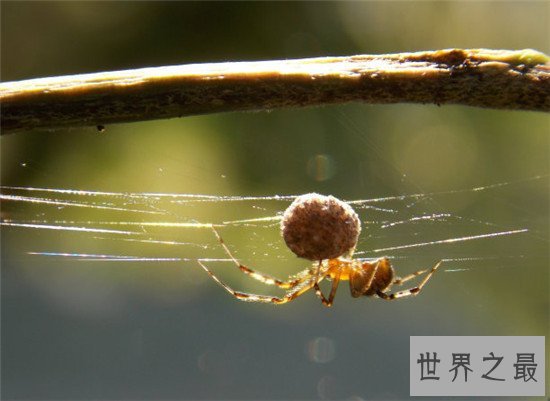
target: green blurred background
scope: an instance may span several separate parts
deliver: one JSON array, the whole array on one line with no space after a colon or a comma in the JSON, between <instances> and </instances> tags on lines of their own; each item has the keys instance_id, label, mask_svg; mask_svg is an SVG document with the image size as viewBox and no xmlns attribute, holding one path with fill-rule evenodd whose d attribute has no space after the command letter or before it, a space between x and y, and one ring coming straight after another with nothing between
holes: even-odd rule
<instances>
[{"instance_id":1,"label":"green blurred background","mask_svg":"<svg viewBox=\"0 0 550 401\"><path fill-rule=\"evenodd\" d=\"M194 262L113 262L30 255L29 251L187 258L225 258L209 230L137 227L147 239L186 243L177 245L123 241L119 236L10 227L2 227L2 399L408 399L409 390L408 347L410 335L548 335L549 318L548 288L549 242L549 118L542 113L484 110L456 106L406 105L367 106L354 104L319 108L228 114L109 126L104 134L90 128L51 132L35 131L1 137L1 179L4 186L34 187L123 192L151 192L245 196L300 194L315 191L353 200L475 188L504 182L509 184L486 189L366 204L385 209L357 208L364 226L358 249L358 257L391 256L400 275L431 266L441 258L451 259L418 297L397 302L351 298L344 282L331 309L323 308L312 292L283 307L239 303L212 282ZM549 2L15 2L1 2L1 81L38 77L186 63L384 53L445 48L533 48L548 54ZM17 221L74 221L74 225L105 228L98 222L216 222L277 215L290 202L272 200L174 203L153 198L138 206L163 212L159 215L3 201L1 218ZM234 225L222 231L227 242L244 263L281 277L306 267L283 246L276 224ZM234 287L246 291L277 294L243 277L230 263L216 262L210 266ZM374 252L378 249L523 228L529 233L447 244ZM130 208L125 197L93 197L44 194L51 198ZM435 214L444 216L388 226L392 223ZM4 194L36 195L4 188Z\"/></svg>"}]
</instances>

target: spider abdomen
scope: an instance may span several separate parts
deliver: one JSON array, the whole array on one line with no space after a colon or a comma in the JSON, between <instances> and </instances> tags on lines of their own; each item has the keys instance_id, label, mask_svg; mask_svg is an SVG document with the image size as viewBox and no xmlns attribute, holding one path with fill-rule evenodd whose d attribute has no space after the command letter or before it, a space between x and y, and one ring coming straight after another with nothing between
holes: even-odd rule
<instances>
[{"instance_id":1,"label":"spider abdomen","mask_svg":"<svg viewBox=\"0 0 550 401\"><path fill-rule=\"evenodd\" d=\"M351 254L355 248L361 228L358 216L348 204L334 197L312 193L297 197L295 201L285 210L281 224L282 235L288 247L299 257L315 261L337 258L341 256Z\"/></svg>"}]
</instances>

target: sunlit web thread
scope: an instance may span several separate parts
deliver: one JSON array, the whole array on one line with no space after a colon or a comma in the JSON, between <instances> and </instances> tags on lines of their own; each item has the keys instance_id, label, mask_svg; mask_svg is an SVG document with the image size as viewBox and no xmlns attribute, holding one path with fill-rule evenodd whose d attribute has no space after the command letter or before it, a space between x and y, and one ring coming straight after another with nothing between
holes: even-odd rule
<instances>
[{"instance_id":1,"label":"sunlit web thread","mask_svg":"<svg viewBox=\"0 0 550 401\"><path fill-rule=\"evenodd\" d=\"M100 196L120 198L142 198L146 199L163 198L170 198L182 200L220 202L249 201L279 200L284 201L293 201L297 195L245 196L224 196L200 194L151 193L145 192L141 193L131 192L113 192L95 191L49 188L28 187L6 186L0 186L0 190L6 190L53 193L74 195L79 196ZM348 204L359 205L365 203L372 203L383 202L391 200L402 200L410 198L416 198L470 192L475 192L528 182L550 177L550 175L536 175L524 179L514 180L491 184L472 188L433 192L429 193L421 193L357 200L346 201Z\"/></svg>"},{"instance_id":2,"label":"sunlit web thread","mask_svg":"<svg viewBox=\"0 0 550 401\"><path fill-rule=\"evenodd\" d=\"M149 239L127 238L118 238L96 237L92 237L95 239L112 241L110 240L118 241L131 242L151 244L183 246L197 247L198 248L207 249L210 247L207 245L188 242L175 241L157 240Z\"/></svg>"},{"instance_id":3,"label":"sunlit web thread","mask_svg":"<svg viewBox=\"0 0 550 401\"><path fill-rule=\"evenodd\" d=\"M426 221L432 222L441 221L447 221L451 220L460 221L467 223L474 223L479 225L492 227L499 228L503 228L503 226L492 222L484 221L477 219L473 219L448 213L436 213L430 214L416 216L403 220L379 222L378 221L380 229L392 228L400 225L412 223L416 223Z\"/></svg>"},{"instance_id":4,"label":"sunlit web thread","mask_svg":"<svg viewBox=\"0 0 550 401\"><path fill-rule=\"evenodd\" d=\"M43 224L30 224L22 223L1 221L0 225L5 226L28 228L41 229L63 231L73 231L95 233L107 233L111 234L134 235L139 235L139 232L131 231L114 230L93 228L86 227L68 226L53 225Z\"/></svg>"},{"instance_id":5,"label":"sunlit web thread","mask_svg":"<svg viewBox=\"0 0 550 401\"><path fill-rule=\"evenodd\" d=\"M206 198L218 199L220 196L211 195L189 194L159 193L145 193L123 192L113 192L97 191L79 190L69 189L49 188L29 187L7 186L0 186L1 190L27 191L32 192L40 192L62 194L81 196L98 196L120 198L146 198L146 199L158 197L159 198L165 197L174 198L183 197L187 198L208 199Z\"/></svg>"},{"instance_id":6,"label":"sunlit web thread","mask_svg":"<svg viewBox=\"0 0 550 401\"><path fill-rule=\"evenodd\" d=\"M88 191L23 187L2 187L2 189L14 189L63 193L74 195L109 196L117 197L123 200L131 197L145 200L148 203L152 196L159 198L175 198L184 197L189 201L200 201L204 200L212 202L239 201L292 200L294 196L235 197L214 196L208 195L131 193L123 193ZM0 224L38 229L44 229L88 232L92 233L123 234L129 236L140 236L146 233L133 231L113 230L75 226L60 226L59 224L70 224L71 221L56 220L52 225L46 220L42 220L42 224L19 222L4 220ZM415 194L366 200L352 201L348 203L367 202L384 202L388 201L464 192L474 192L542 178L548 176L536 176L528 179L494 184L470 189L446 191L429 194ZM435 241L403 245L362 252L366 254L370 253L457 242L502 235L507 235L525 232L524 230L513 230L494 233L454 238ZM210 223L182 222L153 222L131 221L109 221L105 222L87 221L88 224L101 224L108 225L149 227L201 228L210 227ZM139 213L150 212L136 209L124 208L71 201L55 200L44 198L20 197L11 199L21 202L42 203L57 206L72 206L120 210ZM220 225L232 225L277 224L282 216L278 215L259 218L225 221ZM177 244L172 241L161 241L153 239L131 239L137 242L173 245L184 245L183 243ZM435 215L429 216L417 216L407 219L411 221L427 220L434 221L444 215ZM407 220L386 223L388 227L398 224L406 224ZM494 225L494 224L475 220L480 224ZM142 258L142 260L157 260L154 258ZM153 213L164 214L162 209ZM386 211L390 209L376 208L381 211Z\"/></svg>"},{"instance_id":7,"label":"sunlit web thread","mask_svg":"<svg viewBox=\"0 0 550 401\"><path fill-rule=\"evenodd\" d=\"M193 258L171 257L149 257L125 255L94 254L59 252L46 252L30 251L26 253L30 255L50 257L55 257L65 259L71 259L80 261L101 262L153 262L157 263L180 262L194 262L198 260L209 263L214 262L231 262L231 259L225 258ZM499 260L504 258L509 259L524 259L526 255L516 255L512 256L497 256L475 257L451 258L445 258L441 261L448 262L475 262L493 260ZM464 268L446 268L442 272L460 272L472 270L473 268L468 267ZM396 256L392 259L406 259L406 256Z\"/></svg>"},{"instance_id":8,"label":"sunlit web thread","mask_svg":"<svg viewBox=\"0 0 550 401\"><path fill-rule=\"evenodd\" d=\"M156 262L176 262L201 260L207 262L213 261L218 262L231 261L226 258L175 258L149 257L118 255L111 255L91 254L60 252L38 252L34 251L27 254L31 255L46 256L53 257L51 256L70 258L92 261L113 261ZM371 253L378 253L393 250L422 247L441 244L461 242L472 240L523 233L528 231L526 228L519 230L514 230L462 237L452 238L421 243L416 243L403 245L392 247L376 249L368 251L359 251L355 253L358 255L363 255ZM496 257L486 257L480 258L470 257L468 258L452 258L442 259L445 261L470 261L494 259ZM153 240L137 240L146 243L159 243L159 241ZM446 269L443 271L460 271L456 270Z\"/></svg>"},{"instance_id":9,"label":"sunlit web thread","mask_svg":"<svg viewBox=\"0 0 550 401\"><path fill-rule=\"evenodd\" d=\"M77 221L57 220L53 221L54 224L44 224L50 221L44 220L33 220L30 222L13 222L9 220L0 221L0 225L7 226L30 228L55 230L78 231L94 233L106 233L132 235L138 235L142 234L141 232L93 228L76 226L68 226L64 224L77 223ZM106 221L102 222L90 221L86 222L100 225L143 226L181 228L209 228L213 225L209 223L191 223L169 222L135 222L131 221L127 222ZM521 229L474 236L461 237L457 239L451 239L399 246L369 251L374 252L407 248L415 246L420 246L431 245L441 243L462 241L493 236L504 235L519 233L529 231L526 229ZM242 220L225 222L218 226L237 224L249 221L280 221L280 216L267 218ZM152 243L157 242L161 243L176 244L172 241L158 241L148 240ZM397 222L400 224L413 220L415 218L405 221ZM420 219L425 216L420 216Z\"/></svg>"},{"instance_id":10,"label":"sunlit web thread","mask_svg":"<svg viewBox=\"0 0 550 401\"><path fill-rule=\"evenodd\" d=\"M379 253L389 251L434 245L455 243L478 239L509 235L523 233L530 231L527 229L519 229L517 230L513 230L483 234L478 235L466 236L441 240L409 244L383 248L375 249L367 251L359 251L355 253L358 255L369 253Z\"/></svg>"},{"instance_id":11,"label":"sunlit web thread","mask_svg":"<svg viewBox=\"0 0 550 401\"><path fill-rule=\"evenodd\" d=\"M107 197L111 197L123 199L128 198L142 198L147 200L152 199L170 198L178 200L201 201L213 201L217 202L230 201L228 202L237 201L279 200L284 201L293 200L295 195L252 196L248 197L244 196L227 196L199 194L158 193L152 192L116 192L94 191L66 189L52 188L26 187L10 186L0 186L0 190L26 191L33 192L38 192L62 194L78 196Z\"/></svg>"},{"instance_id":12,"label":"sunlit web thread","mask_svg":"<svg viewBox=\"0 0 550 401\"><path fill-rule=\"evenodd\" d=\"M537 175L528 178L491 184L472 188L452 190L431 192L429 193L422 193L410 194L395 196L383 197L360 200L354 200L346 202L353 205L360 205L364 203L371 203L384 202L394 200L402 200L416 198L421 198L442 195L448 195L471 192L478 192L513 185L524 183L550 177L550 175Z\"/></svg>"},{"instance_id":13,"label":"sunlit web thread","mask_svg":"<svg viewBox=\"0 0 550 401\"><path fill-rule=\"evenodd\" d=\"M144 201L151 210L146 210L124 207L101 205L91 203L21 196L16 195L0 194L0 199L19 202L38 203L59 206L75 207L121 211L150 214L168 214L165 210L155 207L154 201L162 198L177 199L185 198L186 202L213 202L258 201L275 200L286 201L295 199L295 195L280 195L255 197L235 196L220 196L197 194L145 193L136 193L93 191L47 188L0 186L1 190L41 192L74 195L79 197L86 196L96 197L101 196L112 197L120 199L139 199ZM432 196L482 191L536 180L549 177L546 175L537 175L524 179L498 183L466 189L413 194L378 198L347 201L348 204L371 208L376 207L366 204L371 203L389 202L393 200L418 199ZM221 223L225 225L237 224L241 225L279 220L281 216L270 216L261 218L227 221ZM188 227L201 228L203 223L153 223L156 226ZM379 211L391 213L398 213L394 209L376 208ZM491 222L486 224L493 225Z\"/></svg>"},{"instance_id":14,"label":"sunlit web thread","mask_svg":"<svg viewBox=\"0 0 550 401\"><path fill-rule=\"evenodd\" d=\"M41 229L89 232L92 233L103 233L133 235L139 235L143 232L104 229L74 226L67 226L66 223L75 223L73 221L58 220L53 222L56 224L43 224L20 222L15 222L3 220L0 225L17 227ZM385 248L368 251L360 251L355 254L359 254L367 252L380 252L390 250L404 249L414 247L455 242L505 235L527 232L527 229L519 229L493 233L470 236L420 243L411 244ZM168 222L101 222L87 221L90 223L112 225L126 225L162 227L181 228L210 228L213 224L205 223L190 223ZM138 240L142 242L174 244L179 244L172 241L144 240ZM218 226L234 223L241 223L248 220L239 220L241 221L228 222ZM279 221L281 217L269 218L269 220ZM189 245L189 243L178 243L181 245ZM267 221L264 217L261 221ZM40 222L48 222L41 219ZM259 219L250 219L254 221ZM407 221L402 221L401 224Z\"/></svg>"},{"instance_id":15,"label":"sunlit web thread","mask_svg":"<svg viewBox=\"0 0 550 401\"><path fill-rule=\"evenodd\" d=\"M84 223L102 225L135 226L140 226L180 228L209 228L213 225L209 223L160 222L110 221L80 221L58 220L51 221L45 220L39 220L21 221L13 222L9 220L3 220L0 224L6 226L56 230L77 231L96 233L107 233L131 235L138 235L142 234L141 232L103 229L83 227L79 226L67 226L66 224ZM452 239L422 243L426 245L449 242L456 242L469 239L486 238L486 237L527 232L527 229L521 229L489 234L483 234L479 236L461 237L457 240L450 241ZM280 216L267 218L240 220L225 222L217 226L229 225L257 221L280 221ZM382 225L381 228L385 228L399 224L404 224L412 221L425 220L431 220L431 216L421 216L393 223ZM379 251L401 249L411 247L413 245L404 245L397 247L384 248ZM172 241L157 241L158 243L177 244ZM490 223L473 220L476 223L489 225ZM153 243L156 241L151 240L149 242ZM190 243L179 243L182 245ZM374 252L379 250L373 250L369 252ZM459 218L461 216L452 216Z\"/></svg>"},{"instance_id":16,"label":"sunlit web thread","mask_svg":"<svg viewBox=\"0 0 550 401\"><path fill-rule=\"evenodd\" d=\"M96 262L100 261L111 262L193 262L199 260L196 258L170 257L148 257L124 255L96 254L77 253L59 252L46 252L30 251L26 254L31 255L75 259L81 261L92 261ZM223 258L200 258L201 261L210 262L226 262L231 261L231 259Z\"/></svg>"},{"instance_id":17,"label":"sunlit web thread","mask_svg":"<svg viewBox=\"0 0 550 401\"><path fill-rule=\"evenodd\" d=\"M157 211L134 209L105 205L101 205L65 200L58 200L46 198L29 197L14 195L0 194L0 200L7 201L11 201L27 203L43 204L57 206L79 207L83 208L96 209L119 211L138 213L156 214L160 214L162 213Z\"/></svg>"},{"instance_id":18,"label":"sunlit web thread","mask_svg":"<svg viewBox=\"0 0 550 401\"><path fill-rule=\"evenodd\" d=\"M85 231L83 227L66 226L69 224L81 224L105 226L129 226L152 227L189 228L206 228L210 227L211 223L175 222L155 222L133 221L104 221L82 220L24 220L12 221L9 219L4 219L0 225L24 227L40 229L62 229L78 231ZM393 227L414 222L444 220L450 218L472 222L482 225L497 227L499 226L493 223L470 219L448 213L440 213L438 214L433 214L417 216L407 219L392 222L390 221L379 222L373 221L363 221L367 224L376 224L382 229ZM281 219L281 215L257 218L225 221L217 226L228 226L226 225L257 227L259 223L273 223L269 225L277 225ZM110 231L114 233L118 233L115 231ZM51 226L59 226L55 228ZM136 231L132 233L138 234Z\"/></svg>"},{"instance_id":19,"label":"sunlit web thread","mask_svg":"<svg viewBox=\"0 0 550 401\"><path fill-rule=\"evenodd\" d=\"M193 194L145 193L124 193L97 191L90 191L48 188L1 186L2 190L42 192L74 195L79 196L105 196L123 199L128 198L136 198L146 200L149 207L152 207L151 200L165 198L184 198L188 201L197 201L222 202L229 201L290 200L294 199L294 195L284 196L280 195L256 197L199 195ZM386 202L393 200L400 200L466 192L474 192L506 186L530 181L548 177L548 175L538 175L526 179L504 182L466 189L415 194L350 201L346 203L367 207L366 203ZM0 194L0 199L24 202L47 204L57 206L66 206L123 211L140 213L167 214L162 210L144 210L102 205L71 201ZM144 227L148 225L159 227L189 227L199 228L204 227L204 223L180 223L164 222L148 223L140 222L135 224ZM262 218L228 221L223 222L224 225L237 224L247 224L280 220L280 216L271 216ZM0 224L5 225L14 225L18 223L3 220ZM397 211L379 208L378 210L392 213ZM131 225L131 222L120 222L119 225ZM37 228L53 229L45 225ZM66 230L81 230L81 227L75 229L71 227Z\"/></svg>"},{"instance_id":20,"label":"sunlit web thread","mask_svg":"<svg viewBox=\"0 0 550 401\"><path fill-rule=\"evenodd\" d=\"M97 261L101 260L106 261L115 261L113 260L130 261L166 262L173 261L192 261L198 259L188 258L157 258L133 256L115 255L95 255L74 253L58 252L29 252L29 254L36 255L47 256L70 257ZM370 253L378 253L393 250L398 250L402 249L423 247L433 245L461 242L472 240L523 233L527 232L527 229L521 229L519 230L514 230L477 235L452 238L427 242L409 244L391 247L376 249L368 251L359 251L355 253L358 255L364 255ZM469 261L490 259L492 257L476 258L471 257L469 258L454 258L442 259L448 261ZM201 261L226 261L229 259L217 258L200 258ZM153 240L137 240L141 242L159 243L159 241ZM174 242L168 242L170 245Z\"/></svg>"},{"instance_id":21,"label":"sunlit web thread","mask_svg":"<svg viewBox=\"0 0 550 401\"><path fill-rule=\"evenodd\" d=\"M381 229L393 227L404 224L426 220L432 221L441 220L445 220L446 218L453 217L450 213L437 213L425 215L417 216L408 219L391 222L387 222L380 225Z\"/></svg>"},{"instance_id":22,"label":"sunlit web thread","mask_svg":"<svg viewBox=\"0 0 550 401\"><path fill-rule=\"evenodd\" d=\"M474 262L494 260L498 260L507 259L511 260L520 259L525 259L525 255L516 255L512 256L510 255L506 256L500 255L498 256L474 257L450 258L443 259L444 262ZM450 273L467 271L475 269L471 267L464 267L462 268L447 268L443 270L446 272L450 272ZM503 268L507 266L498 265L496 266L491 266L494 268ZM517 261L513 262L517 264Z\"/></svg>"}]
</instances>

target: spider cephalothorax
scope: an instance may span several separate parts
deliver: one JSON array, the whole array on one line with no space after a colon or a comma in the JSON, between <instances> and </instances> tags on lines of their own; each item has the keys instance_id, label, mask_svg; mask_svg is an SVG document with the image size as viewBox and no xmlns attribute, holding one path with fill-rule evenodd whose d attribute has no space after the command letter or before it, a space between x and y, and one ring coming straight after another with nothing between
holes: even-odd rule
<instances>
[{"instance_id":1,"label":"spider cephalothorax","mask_svg":"<svg viewBox=\"0 0 550 401\"><path fill-rule=\"evenodd\" d=\"M241 264L233 255L214 226L211 227L222 247L238 268L244 273L257 280L269 285L275 285L287 291L282 297L253 294L233 290L210 271L202 261L197 261L201 266L215 281L236 298L243 301L282 304L292 301L312 288L325 306L331 306L340 281L349 281L351 295L355 297L366 296L375 296L387 300L391 300L418 294L439 266L441 261L429 270L418 271L401 278L395 277L394 270L388 258L382 258L371 261L363 261L352 258L360 231L360 222L358 216L349 205L333 197L316 194L306 194L297 198L284 213L281 225L282 235L287 245L297 256L315 261L313 265L299 273L284 280L280 280L266 274L255 271ZM416 287L393 293L388 292L393 285L400 285L422 274L427 274ZM325 278L332 281L331 290L328 298L323 295L319 283Z\"/></svg>"}]
</instances>

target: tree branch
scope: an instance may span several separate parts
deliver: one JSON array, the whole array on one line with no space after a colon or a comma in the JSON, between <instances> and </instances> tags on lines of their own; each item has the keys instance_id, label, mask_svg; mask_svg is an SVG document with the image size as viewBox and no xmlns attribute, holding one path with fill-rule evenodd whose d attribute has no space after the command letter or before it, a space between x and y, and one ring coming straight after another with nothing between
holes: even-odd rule
<instances>
[{"instance_id":1,"label":"tree branch","mask_svg":"<svg viewBox=\"0 0 550 401\"><path fill-rule=\"evenodd\" d=\"M366 55L273 61L196 64L56 77L1 83L0 92L2 133L38 128L51 129L62 127L93 126L117 123L232 111L263 110L285 107L309 106L357 101L368 103L410 103L457 104L487 108L550 111L550 58L544 54L530 49L517 51L477 49L467 50L450 49L435 51L378 55Z\"/></svg>"}]
</instances>

